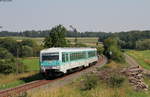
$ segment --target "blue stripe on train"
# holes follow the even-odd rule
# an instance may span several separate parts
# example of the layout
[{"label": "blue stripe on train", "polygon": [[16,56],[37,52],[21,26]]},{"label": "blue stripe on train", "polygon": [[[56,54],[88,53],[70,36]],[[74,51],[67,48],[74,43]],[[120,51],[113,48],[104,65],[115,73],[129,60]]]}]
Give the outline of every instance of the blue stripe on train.
[{"label": "blue stripe on train", "polygon": [[40,65],[45,66],[56,66],[60,65],[60,61],[44,61],[40,63],[42,64]]}]

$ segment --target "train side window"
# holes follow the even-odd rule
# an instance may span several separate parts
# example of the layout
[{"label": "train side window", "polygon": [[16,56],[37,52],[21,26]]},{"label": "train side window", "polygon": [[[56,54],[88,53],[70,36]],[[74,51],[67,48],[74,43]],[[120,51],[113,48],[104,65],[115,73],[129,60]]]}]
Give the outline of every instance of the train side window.
[{"label": "train side window", "polygon": [[65,55],[66,54],[62,53],[62,62],[65,62]]},{"label": "train side window", "polygon": [[66,62],[69,61],[68,54],[69,53],[62,53],[62,62]]},{"label": "train side window", "polygon": [[89,59],[91,57],[97,56],[96,55],[95,51],[89,51],[88,54]]},{"label": "train side window", "polygon": [[69,61],[68,56],[68,54],[65,54],[66,62]]}]

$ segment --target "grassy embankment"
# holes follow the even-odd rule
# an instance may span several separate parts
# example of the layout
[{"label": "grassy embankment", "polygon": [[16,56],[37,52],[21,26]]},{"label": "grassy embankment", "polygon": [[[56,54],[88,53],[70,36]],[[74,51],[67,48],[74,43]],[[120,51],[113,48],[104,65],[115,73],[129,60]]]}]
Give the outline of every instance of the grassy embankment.
[{"label": "grassy embankment", "polygon": [[38,71],[39,73],[39,59],[37,58],[26,58],[22,59],[19,59],[25,64],[27,68],[27,72],[20,74],[12,74],[6,75],[0,74],[0,90],[2,89],[11,88],[22,84],[36,80],[42,78],[39,74]]},{"label": "grassy embankment", "polygon": [[138,51],[133,50],[129,50],[125,52],[132,57],[144,68],[150,70],[150,50]]},{"label": "grassy embankment", "polygon": [[[111,62],[107,64],[104,67],[100,68],[97,69],[96,73],[89,77],[83,76],[71,83],[62,87],[49,88],[43,89],[36,91],[36,93],[29,92],[28,95],[32,97],[70,97],[150,97],[150,90],[146,91],[135,91],[129,83],[127,77],[120,73],[118,72],[123,68],[129,66],[125,64],[114,63],[116,62]],[[150,77],[149,79],[147,76],[146,81],[147,82],[149,86],[150,85],[148,82],[150,81]],[[96,79],[92,77],[96,75]],[[91,87],[91,89],[88,88]],[[113,76],[114,75],[116,76]]]}]

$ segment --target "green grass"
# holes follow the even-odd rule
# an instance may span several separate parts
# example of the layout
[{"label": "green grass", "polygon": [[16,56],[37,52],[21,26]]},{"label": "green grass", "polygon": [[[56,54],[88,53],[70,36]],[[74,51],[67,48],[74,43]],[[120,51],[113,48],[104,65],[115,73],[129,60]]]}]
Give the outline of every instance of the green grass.
[{"label": "green grass", "polygon": [[[119,87],[110,87],[107,83],[108,80],[104,80],[98,79],[98,82],[96,86],[89,90],[82,90],[81,87],[83,86],[85,79],[84,79],[85,77],[84,76],[80,76],[79,78],[75,80],[71,83],[67,85],[60,87],[56,87],[52,89],[51,88],[41,89],[37,90],[36,93],[31,91],[31,92],[28,93],[29,97],[61,97],[150,97],[150,90],[146,91],[135,91],[131,86],[131,84],[129,84],[127,76],[121,86]],[[122,67],[122,65],[126,65],[124,67],[127,65],[125,64],[122,64],[114,62],[109,62],[111,63],[106,64],[107,68],[103,68],[102,70],[104,70],[114,72]],[[108,72],[104,72],[105,76],[107,76],[111,75],[111,73],[107,75],[105,73],[107,73]],[[147,82],[150,81],[150,78],[146,77]],[[91,78],[90,76],[89,79]],[[148,85],[150,85],[149,83]]]},{"label": "green grass", "polygon": [[39,71],[40,70],[39,63],[39,58],[23,58],[21,59],[23,63],[27,66],[27,71]]},{"label": "green grass", "polygon": [[30,82],[37,80],[43,79],[43,77],[40,73],[36,71],[31,71],[33,72],[27,72],[19,74],[15,74],[3,75],[1,73],[0,78],[1,78],[0,81],[0,90],[10,88],[16,87],[16,86],[24,84]]},{"label": "green grass", "polygon": [[133,50],[129,50],[125,52],[132,57],[144,68],[150,70],[150,50],[138,51]]},{"label": "green grass", "polygon": [[18,80],[5,84],[0,84],[0,90],[9,88],[16,87],[16,86],[26,83],[22,80]]},{"label": "green grass", "polygon": [[[78,42],[83,43],[95,43],[99,40],[98,39],[97,37],[81,37],[77,38]],[[65,38],[71,42],[74,42],[75,40],[75,38],[70,37],[72,38],[69,37]]]},{"label": "green grass", "polygon": [[16,74],[4,75],[0,75],[0,91],[1,89],[12,88],[22,84],[36,80],[41,79],[42,77],[39,73],[40,68],[39,65],[39,58],[21,58],[23,59],[19,59],[26,65],[27,69],[28,72],[22,73],[23,74],[14,75]]}]

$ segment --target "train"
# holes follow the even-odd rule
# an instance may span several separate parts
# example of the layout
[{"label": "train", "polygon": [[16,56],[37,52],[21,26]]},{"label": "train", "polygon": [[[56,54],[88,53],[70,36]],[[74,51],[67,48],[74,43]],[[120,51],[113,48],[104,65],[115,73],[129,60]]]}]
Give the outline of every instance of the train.
[{"label": "train", "polygon": [[77,68],[84,68],[96,63],[98,59],[97,53],[97,49],[95,48],[47,48],[49,49],[44,49],[40,51],[40,70],[43,75],[47,77],[53,77],[61,74],[65,74],[70,71]]}]

